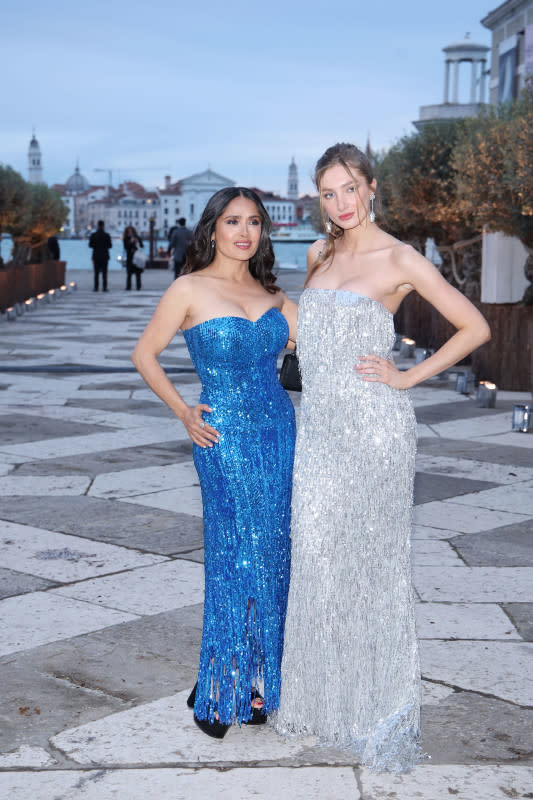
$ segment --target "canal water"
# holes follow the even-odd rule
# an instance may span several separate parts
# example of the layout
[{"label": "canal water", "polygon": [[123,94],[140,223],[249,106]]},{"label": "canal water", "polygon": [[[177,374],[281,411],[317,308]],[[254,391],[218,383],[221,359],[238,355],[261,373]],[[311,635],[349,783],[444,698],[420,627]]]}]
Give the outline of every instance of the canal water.
[{"label": "canal water", "polygon": [[[92,269],[91,255],[92,251],[88,248],[88,240],[63,239],[59,241],[61,260],[66,260],[68,269]],[[309,244],[300,242],[287,242],[274,242],[274,251],[278,268],[306,269],[306,255]],[[113,238],[113,247],[110,253],[111,257],[108,269],[121,269],[124,256],[121,238]],[[1,255],[5,262],[9,259],[11,248],[11,239],[3,238],[1,242]],[[166,240],[159,243],[163,248],[167,246]],[[144,248],[147,249],[147,241]]]}]

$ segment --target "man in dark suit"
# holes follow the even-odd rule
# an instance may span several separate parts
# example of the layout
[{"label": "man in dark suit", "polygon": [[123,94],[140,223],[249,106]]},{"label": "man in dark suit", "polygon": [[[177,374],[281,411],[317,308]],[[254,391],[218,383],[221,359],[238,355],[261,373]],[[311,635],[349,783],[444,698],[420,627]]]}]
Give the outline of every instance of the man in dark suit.
[{"label": "man in dark suit", "polygon": [[192,232],[186,227],[186,221],[183,217],[178,220],[178,224],[174,229],[169,243],[169,247],[173,260],[174,274],[175,278],[179,277],[185,263],[186,257],[186,249],[193,236]]},{"label": "man in dark suit", "polygon": [[102,281],[103,291],[107,291],[107,273],[109,258],[109,251],[112,246],[111,236],[104,230],[104,220],[99,220],[97,224],[97,230],[91,234],[89,241],[89,247],[93,249],[93,254],[92,258],[94,271],[94,287],[93,291],[98,291],[99,285],[99,274],[102,273]]}]

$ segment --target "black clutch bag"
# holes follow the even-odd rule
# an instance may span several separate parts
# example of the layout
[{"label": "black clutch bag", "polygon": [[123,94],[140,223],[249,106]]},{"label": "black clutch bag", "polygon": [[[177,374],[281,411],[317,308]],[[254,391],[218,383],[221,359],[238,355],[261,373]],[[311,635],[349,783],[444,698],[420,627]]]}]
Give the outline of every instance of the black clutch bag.
[{"label": "black clutch bag", "polygon": [[279,377],[281,385],[287,390],[292,391],[302,391],[302,385],[298,359],[296,352],[296,350],[285,354],[282,364]]}]

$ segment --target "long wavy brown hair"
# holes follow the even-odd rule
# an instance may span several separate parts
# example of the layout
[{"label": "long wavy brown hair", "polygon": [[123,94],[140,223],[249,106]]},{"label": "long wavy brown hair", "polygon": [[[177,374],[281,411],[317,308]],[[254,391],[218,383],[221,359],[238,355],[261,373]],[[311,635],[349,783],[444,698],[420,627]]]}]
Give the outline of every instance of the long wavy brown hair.
[{"label": "long wavy brown hair", "polygon": [[227,187],[216,192],[209,200],[194,233],[193,239],[187,248],[186,255],[186,262],[183,273],[191,273],[205,268],[215,259],[215,249],[212,245],[211,239],[217,220],[222,214],[229,203],[237,197],[242,196],[252,201],[255,205],[261,221],[261,233],[257,251],[249,260],[248,267],[252,276],[258,280],[268,292],[273,293],[280,291],[280,287],[276,285],[276,277],[273,271],[275,257],[270,236],[272,225],[270,218],[260,198],[253,190],[243,187]]},{"label": "long wavy brown hair", "polygon": [[[373,168],[370,160],[364,152],[354,145],[349,143],[337,143],[327,149],[317,162],[315,169],[314,179],[318,192],[322,219],[325,230],[326,242],[325,246],[320,252],[317,259],[310,269],[306,279],[306,286],[318,268],[327,262],[333,260],[336,240],[342,238],[344,230],[328,219],[323,207],[321,188],[321,182],[325,172],[330,168],[336,165],[342,165],[357,189],[360,179],[356,173],[361,174],[368,184],[372,182],[374,175]],[[326,222],[331,224],[331,231],[327,231]]]}]

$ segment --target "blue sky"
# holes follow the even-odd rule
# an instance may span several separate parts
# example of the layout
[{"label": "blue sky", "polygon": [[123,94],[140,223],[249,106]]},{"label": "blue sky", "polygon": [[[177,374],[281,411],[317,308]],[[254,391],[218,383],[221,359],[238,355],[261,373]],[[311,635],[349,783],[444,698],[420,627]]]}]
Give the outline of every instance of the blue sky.
[{"label": "blue sky", "polygon": [[468,30],[473,41],[490,44],[490,34],[479,22],[498,3],[479,0],[447,0],[446,4],[423,0],[367,0],[305,1],[204,0],[185,3],[172,0],[66,2],[62,0],[24,0],[3,5],[0,34],[3,69],[0,138],[0,160],[27,175],[27,146],[34,126],[43,152],[44,178],[49,183],[66,181],[79,157],[81,170],[93,184],[106,180],[94,167],[115,167],[114,184],[118,177],[156,185],[168,171],[175,180],[208,167],[242,183],[285,193],[289,160],[294,156],[299,167],[300,191],[312,191],[311,175],[316,159],[332,142],[346,140],[365,145],[368,133],[374,148],[385,148],[412,129],[420,105],[442,102],[444,67],[442,47],[461,39]]}]

